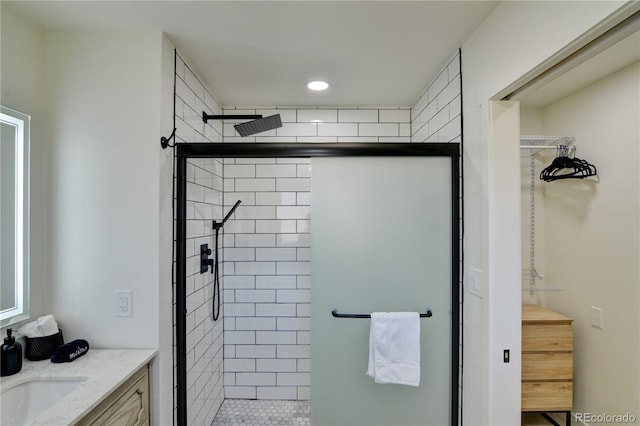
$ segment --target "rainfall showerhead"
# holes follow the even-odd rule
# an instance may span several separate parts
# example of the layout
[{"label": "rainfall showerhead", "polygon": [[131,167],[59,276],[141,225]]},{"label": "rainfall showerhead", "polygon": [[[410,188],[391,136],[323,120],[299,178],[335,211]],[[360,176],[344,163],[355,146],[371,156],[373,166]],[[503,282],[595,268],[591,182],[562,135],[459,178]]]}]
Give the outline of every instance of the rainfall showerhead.
[{"label": "rainfall showerhead", "polygon": [[210,115],[203,111],[203,120],[205,124],[211,119],[223,120],[228,119],[238,120],[241,119],[251,119],[251,121],[234,125],[234,127],[239,134],[243,137],[282,127],[281,119],[279,114],[277,114],[263,118],[262,115]]},{"label": "rainfall showerhead", "polygon": [[255,134],[282,127],[281,118],[279,114],[275,114],[264,118],[261,118],[251,121],[234,125],[234,127],[239,134],[243,137],[248,136]]}]

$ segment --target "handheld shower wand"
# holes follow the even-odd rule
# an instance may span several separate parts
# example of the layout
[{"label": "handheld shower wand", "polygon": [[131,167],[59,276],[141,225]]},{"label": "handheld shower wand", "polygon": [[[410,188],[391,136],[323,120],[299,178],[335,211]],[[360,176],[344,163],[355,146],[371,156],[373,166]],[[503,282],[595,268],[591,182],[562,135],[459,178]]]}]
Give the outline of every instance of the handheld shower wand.
[{"label": "handheld shower wand", "polygon": [[[213,305],[213,320],[217,322],[220,312],[220,293],[219,270],[219,253],[218,249],[219,231],[229,219],[241,202],[239,199],[227,214],[222,221],[218,222],[214,220],[213,223],[213,228],[215,231],[215,260],[214,267],[212,271],[214,274]],[[217,308],[217,314],[216,311],[216,306]]]},{"label": "handheld shower wand", "polygon": [[238,206],[240,203],[241,205],[241,200],[238,200],[221,222],[213,221],[213,226],[214,230],[218,230],[223,227],[230,217],[234,212]]}]

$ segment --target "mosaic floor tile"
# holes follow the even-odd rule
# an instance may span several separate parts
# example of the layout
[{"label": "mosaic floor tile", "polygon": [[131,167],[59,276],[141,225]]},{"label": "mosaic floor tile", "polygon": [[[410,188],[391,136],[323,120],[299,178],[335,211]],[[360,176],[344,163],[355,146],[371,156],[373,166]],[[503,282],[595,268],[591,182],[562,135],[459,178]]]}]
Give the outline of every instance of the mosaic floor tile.
[{"label": "mosaic floor tile", "polygon": [[211,426],[310,426],[310,417],[311,409],[309,401],[253,400],[226,399],[223,403],[214,420]]}]

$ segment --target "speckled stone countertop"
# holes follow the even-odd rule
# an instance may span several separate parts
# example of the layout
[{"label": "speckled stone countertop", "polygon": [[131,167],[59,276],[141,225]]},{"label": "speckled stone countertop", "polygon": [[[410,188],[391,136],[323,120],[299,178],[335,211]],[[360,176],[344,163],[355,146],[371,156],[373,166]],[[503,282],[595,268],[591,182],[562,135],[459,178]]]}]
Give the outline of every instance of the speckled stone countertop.
[{"label": "speckled stone countertop", "polygon": [[22,370],[13,376],[2,377],[0,383],[3,390],[12,386],[35,379],[46,380],[81,378],[87,379],[57,403],[50,407],[34,420],[32,424],[39,425],[73,425],[79,421],[109,395],[113,391],[130,377],[141,367],[151,361],[158,351],[152,350],[112,350],[90,349],[87,354],[69,363],[52,364],[49,360],[39,361],[31,361],[24,359]]}]

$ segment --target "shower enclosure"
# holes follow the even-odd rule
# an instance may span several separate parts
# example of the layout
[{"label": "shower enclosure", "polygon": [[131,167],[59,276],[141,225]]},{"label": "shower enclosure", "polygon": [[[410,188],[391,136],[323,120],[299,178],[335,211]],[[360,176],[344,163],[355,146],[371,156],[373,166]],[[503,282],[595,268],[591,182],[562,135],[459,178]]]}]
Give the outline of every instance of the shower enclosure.
[{"label": "shower enclosure", "polygon": [[[305,308],[312,325],[310,343],[313,420],[319,424],[387,424],[393,419],[394,424],[458,424],[459,292],[459,144],[231,144],[177,144],[176,195],[176,374],[177,424],[188,424],[189,401],[193,399],[191,381],[198,380],[191,370],[193,361],[187,345],[187,324],[193,321],[192,304],[187,304],[187,289],[194,277],[187,278],[187,260],[194,248],[187,245],[188,235],[187,186],[188,162],[214,158],[218,169],[229,158],[310,158],[313,169],[313,221],[311,227],[311,267],[311,313]],[[366,375],[368,320],[336,318],[330,314],[333,309],[367,314],[373,311],[432,311],[432,316],[421,319],[422,385],[416,389],[395,385],[375,385]],[[218,219],[231,207],[220,202],[211,219]],[[221,321],[206,323],[217,329],[213,339],[222,340]],[[235,216],[252,205],[243,201]],[[357,417],[363,408],[369,412],[367,418]],[[229,189],[220,184],[218,198]],[[308,257],[309,248],[297,250]],[[379,413],[378,408],[385,408],[387,418]],[[343,159],[353,162],[343,169]],[[342,175],[338,170],[347,170],[352,175]],[[399,408],[395,415],[389,406]],[[406,403],[415,408],[407,411]],[[325,190],[317,186],[326,183]]]}]

